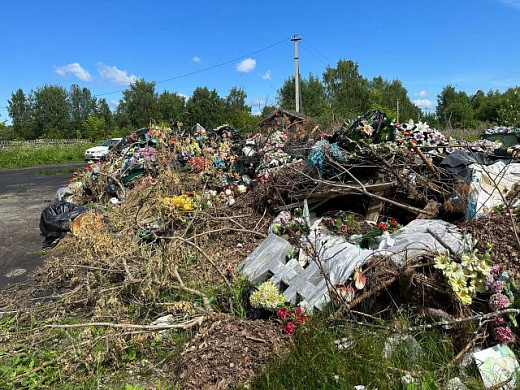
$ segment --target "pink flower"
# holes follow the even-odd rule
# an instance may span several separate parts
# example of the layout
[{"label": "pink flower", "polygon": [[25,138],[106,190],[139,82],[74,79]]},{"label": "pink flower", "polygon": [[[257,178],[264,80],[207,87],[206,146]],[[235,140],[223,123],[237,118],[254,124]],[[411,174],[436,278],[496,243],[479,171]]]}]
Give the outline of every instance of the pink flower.
[{"label": "pink flower", "polygon": [[490,289],[493,284],[495,281],[495,279],[493,275],[491,274],[489,275],[487,275],[484,280],[486,288],[486,289]]},{"label": "pink flower", "polygon": [[515,336],[509,327],[505,326],[499,326],[494,329],[494,335],[497,340],[497,341],[505,343],[515,342]]},{"label": "pink flower", "polygon": [[493,293],[501,293],[503,290],[505,286],[505,284],[504,282],[499,280],[500,281],[497,281],[491,285],[491,288],[490,288]]},{"label": "pink flower", "polygon": [[278,319],[283,320],[281,321],[285,321],[288,319],[289,315],[289,310],[285,308],[284,308],[277,310],[277,315]]},{"label": "pink flower", "polygon": [[489,307],[494,311],[497,311],[508,307],[512,304],[511,303],[509,299],[506,295],[500,293],[494,294],[490,297],[489,303]]},{"label": "pink flower", "polygon": [[293,335],[295,331],[295,325],[291,322],[290,321],[282,328],[282,332],[289,335]]},{"label": "pink flower", "polygon": [[348,227],[347,225],[342,225],[341,228],[341,232],[345,234],[348,233],[349,228]]},{"label": "pink flower", "polygon": [[293,310],[296,316],[301,316],[303,313],[303,309],[300,307],[295,307]]},{"label": "pink flower", "polygon": [[495,326],[505,325],[506,324],[506,320],[502,317],[499,317],[495,318],[494,322]]},{"label": "pink flower", "polygon": [[497,264],[496,264],[492,266],[491,270],[492,274],[499,275],[501,271],[501,266]]}]

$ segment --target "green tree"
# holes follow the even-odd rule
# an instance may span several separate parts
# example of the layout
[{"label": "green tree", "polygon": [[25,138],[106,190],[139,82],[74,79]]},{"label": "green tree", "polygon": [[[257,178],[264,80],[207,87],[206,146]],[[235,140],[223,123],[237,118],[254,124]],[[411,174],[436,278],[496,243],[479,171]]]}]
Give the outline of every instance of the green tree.
[{"label": "green tree", "polygon": [[397,119],[397,102],[399,102],[399,120],[402,122],[412,119],[416,120],[421,114],[421,110],[413,104],[408,95],[408,91],[404,87],[400,81],[395,79],[391,81],[384,80],[380,75],[369,82],[369,95],[370,109],[376,109],[385,112],[390,118]]},{"label": "green tree", "polygon": [[[325,116],[329,113],[329,105],[325,91],[325,89],[319,78],[309,73],[309,78],[300,78],[300,88],[301,100],[300,111],[306,115],[315,119],[321,118]],[[278,91],[278,98],[277,98],[279,106],[286,109],[295,110],[295,78],[293,76],[285,80],[282,86]]]},{"label": "green tree", "polygon": [[129,88],[123,92],[123,96],[117,109],[119,126],[130,126],[133,128],[141,128],[149,126],[150,120],[157,120],[159,115],[158,104],[158,97],[155,91],[155,82],[147,82],[142,79],[140,79],[131,84]]},{"label": "green tree", "polygon": [[475,125],[474,116],[474,111],[468,96],[465,91],[456,91],[454,87],[450,85],[446,86],[438,97],[437,114],[441,124],[445,126],[450,125],[453,127],[464,128],[470,127]]},{"label": "green tree", "polygon": [[170,124],[174,121],[184,122],[185,115],[186,111],[186,105],[185,98],[176,93],[172,93],[168,91],[164,91],[158,98],[158,102],[159,120],[164,122]]},{"label": "green tree", "polygon": [[84,122],[88,118],[96,113],[97,105],[96,97],[93,97],[89,89],[85,87],[81,88],[74,83],[70,88],[68,95],[69,111],[71,126],[71,131],[76,133],[79,138],[81,135],[81,129]]},{"label": "green tree", "polygon": [[206,87],[199,87],[194,90],[192,95],[188,101],[186,106],[189,116],[187,121],[190,126],[194,126],[197,122],[207,129],[214,128],[224,123],[226,107],[225,101],[219,96],[216,90],[210,90]]},{"label": "green tree", "polygon": [[11,99],[8,100],[8,112],[12,122],[12,130],[16,138],[30,139],[37,138],[39,134],[36,134],[31,111],[31,106],[22,89],[18,89],[17,91],[11,94]]},{"label": "green tree", "polygon": [[82,132],[84,136],[92,141],[96,141],[101,139],[108,138],[108,133],[105,124],[104,118],[100,117],[93,116],[89,116],[82,124]]},{"label": "green tree", "polygon": [[359,74],[358,64],[350,60],[339,60],[336,67],[328,66],[323,74],[323,81],[326,95],[331,106],[334,115],[347,119],[359,115],[365,112],[369,109],[369,90],[368,81]]},{"label": "green tree", "polygon": [[76,136],[75,132],[70,133],[69,107],[67,99],[67,92],[63,87],[55,85],[47,85],[32,91],[30,95],[30,99],[34,121],[34,128],[33,137],[62,138],[73,138]]},{"label": "green tree", "polygon": [[115,122],[114,124],[114,118],[109,106],[104,98],[102,98],[97,101],[96,113],[98,118],[103,118],[105,127],[107,133],[110,134],[114,131]]},{"label": "green tree", "polygon": [[247,133],[251,132],[258,122],[258,118],[251,114],[251,106],[246,104],[247,94],[242,88],[232,87],[228,95],[225,100],[225,113],[224,122],[227,122],[239,131]]},{"label": "green tree", "polygon": [[516,87],[514,88],[509,88],[503,95],[502,99],[502,103],[498,111],[498,120],[499,124],[506,126],[520,126],[520,87]]}]

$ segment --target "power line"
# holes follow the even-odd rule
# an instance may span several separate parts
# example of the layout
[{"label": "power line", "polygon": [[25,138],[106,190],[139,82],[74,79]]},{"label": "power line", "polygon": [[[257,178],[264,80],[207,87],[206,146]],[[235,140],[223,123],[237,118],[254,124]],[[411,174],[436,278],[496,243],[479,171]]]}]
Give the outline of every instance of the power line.
[{"label": "power line", "polygon": [[[289,37],[280,41],[265,47],[243,55],[234,58],[227,61],[198,70],[179,75],[162,80],[156,82],[154,83],[158,84],[186,77],[204,72],[210,70],[232,63],[241,59],[258,53],[264,51],[281,44],[288,41]],[[108,95],[118,93],[125,91],[124,90],[120,90],[98,94],[95,94],[96,97]]]},{"label": "power line", "polygon": [[[224,62],[201,69],[183,74],[172,77],[155,82],[155,84],[158,84],[167,82],[197,74],[220,67],[234,62],[249,56],[256,54],[274,47],[279,45],[290,40],[290,38],[287,38],[280,41],[267,46],[262,48],[240,56],[234,58]],[[110,95],[123,92],[125,89],[103,93],[95,94],[93,96],[97,97]],[[7,109],[7,106],[1,106],[0,109]]]},{"label": "power line", "polygon": [[302,49],[306,51],[306,52],[310,54],[317,60],[321,63],[327,65],[329,65],[329,63],[327,63],[320,58],[308,49],[303,45],[302,44]]},{"label": "power line", "polygon": [[307,40],[306,41],[307,45],[308,45],[323,58],[329,63],[327,64],[332,64],[333,62],[329,57],[325,55],[321,52],[313,45]]}]

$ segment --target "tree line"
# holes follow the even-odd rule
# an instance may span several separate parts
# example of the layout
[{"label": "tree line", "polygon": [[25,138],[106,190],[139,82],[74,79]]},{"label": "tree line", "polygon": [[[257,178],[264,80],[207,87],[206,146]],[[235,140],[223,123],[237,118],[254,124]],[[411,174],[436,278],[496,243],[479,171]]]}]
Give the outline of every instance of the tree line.
[{"label": "tree line", "polygon": [[32,139],[41,138],[86,138],[95,140],[112,136],[124,135],[136,129],[149,126],[152,121],[158,124],[169,126],[180,121],[187,127],[198,123],[205,127],[212,128],[227,122],[239,129],[247,129],[255,125],[259,118],[251,114],[251,107],[246,104],[247,95],[242,88],[232,87],[225,98],[220,97],[216,90],[210,90],[205,87],[196,88],[191,97],[187,99],[178,93],[166,91],[159,94],[155,90],[155,83],[139,79],[126,89],[116,109],[112,111],[104,98],[96,98],[88,88],[72,85],[69,90],[57,85],[48,85],[35,89],[26,95],[22,89],[13,92],[8,102],[8,112],[13,124],[2,132],[10,138]]},{"label": "tree line", "polygon": [[[206,87],[197,87],[189,98],[175,92],[165,91],[158,94],[155,83],[139,79],[125,90],[116,108],[112,111],[105,98],[97,98],[87,87],[71,86],[68,90],[61,86],[47,85],[33,90],[26,94],[21,88],[13,92],[8,102],[8,112],[13,124],[0,127],[0,138],[34,139],[39,138],[86,138],[95,140],[112,136],[122,136],[136,129],[148,126],[151,121],[168,126],[181,121],[185,126],[192,126],[198,123],[207,128],[213,128],[224,123],[228,123],[242,132],[255,131],[260,118],[252,114],[250,106],[246,104],[247,94],[242,88],[232,87],[226,97],[221,97],[215,89],[211,90]],[[313,74],[300,78],[301,111],[326,128],[332,128],[369,110],[376,109],[386,112],[391,118],[403,121],[423,119],[438,127],[471,128],[483,123],[520,126],[520,88],[511,88],[505,92],[491,91],[486,94],[480,90],[473,96],[447,85],[437,98],[437,108],[435,113],[424,112],[412,102],[406,89],[399,80],[385,80],[380,75],[370,80],[362,76],[356,63],[349,60],[340,60],[335,67],[328,66],[320,77]],[[277,104],[282,108],[295,109],[295,77],[288,77],[278,91]],[[273,106],[264,106],[263,114],[272,110]]]},{"label": "tree line", "polygon": [[490,126],[496,124],[506,126],[520,127],[520,87],[512,87],[502,93],[491,90],[486,93],[480,90],[473,95],[469,95],[464,91],[457,91],[452,85],[446,86],[438,97],[437,104],[436,114],[432,119],[438,123],[441,127],[464,128],[473,128],[477,126]]}]

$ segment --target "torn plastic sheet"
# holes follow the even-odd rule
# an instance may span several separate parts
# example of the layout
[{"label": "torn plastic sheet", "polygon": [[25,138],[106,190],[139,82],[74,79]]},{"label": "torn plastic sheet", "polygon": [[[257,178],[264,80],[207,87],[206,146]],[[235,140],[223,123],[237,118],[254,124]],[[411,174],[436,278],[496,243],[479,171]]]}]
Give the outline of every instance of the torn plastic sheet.
[{"label": "torn plastic sheet", "polygon": [[509,191],[513,188],[515,184],[520,182],[520,163],[506,163],[500,161],[491,165],[485,166],[478,164],[473,164],[468,167],[472,170],[471,190],[468,199],[468,211],[467,215],[468,219],[489,214],[495,207],[504,203],[503,199]]},{"label": "torn plastic sheet", "polygon": [[[453,253],[461,253],[466,245],[464,236],[456,226],[441,220],[425,220],[417,219],[392,234],[385,233],[377,249],[363,249],[347,242],[340,236],[331,235],[324,227],[320,229],[316,223],[308,240],[314,243],[315,252],[321,260],[321,266],[324,273],[328,275],[332,285],[344,283],[352,274],[355,268],[363,265],[372,257],[378,255],[388,256],[399,265],[406,261],[426,254],[431,251],[448,252],[447,245]],[[317,284],[322,288],[317,288],[308,296],[306,289],[299,289],[300,284],[291,285],[284,293],[285,297],[292,299],[297,294],[304,298],[303,304],[309,307],[321,308],[330,301],[325,278],[320,274],[322,280]],[[315,264],[319,271],[319,267],[315,260],[311,260],[311,265],[302,272],[301,277],[305,277],[308,268]],[[316,275],[313,280],[317,280]]]}]

